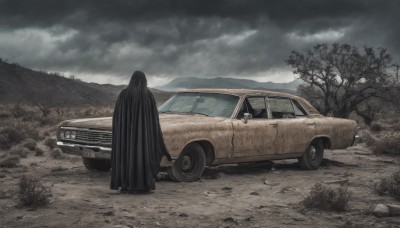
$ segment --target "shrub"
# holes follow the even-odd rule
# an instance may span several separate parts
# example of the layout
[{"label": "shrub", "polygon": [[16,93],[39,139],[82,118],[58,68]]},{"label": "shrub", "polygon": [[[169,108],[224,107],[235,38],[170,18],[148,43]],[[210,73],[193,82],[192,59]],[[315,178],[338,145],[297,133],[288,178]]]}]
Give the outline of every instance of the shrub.
[{"label": "shrub", "polygon": [[35,156],[41,156],[45,153],[44,152],[41,148],[37,147],[36,146],[35,152]]},{"label": "shrub", "polygon": [[18,121],[6,121],[5,123],[4,121],[4,126],[0,131],[0,148],[4,149],[8,149],[9,148],[13,145],[17,144],[24,140],[29,138],[34,139],[38,139],[39,137],[39,133],[37,129],[31,124],[26,123]]},{"label": "shrub", "polygon": [[48,125],[56,125],[62,121],[63,120],[62,118],[58,116],[53,116],[52,115],[44,117],[42,116],[37,119],[41,127]]},{"label": "shrub", "polygon": [[365,142],[366,146],[371,147],[373,147],[375,145],[376,137],[375,137],[368,131],[363,131],[362,137],[362,141]]},{"label": "shrub", "polygon": [[20,157],[17,155],[10,155],[6,156],[1,159],[0,160],[0,167],[7,168],[11,168],[15,167],[19,164],[20,160]]},{"label": "shrub", "polygon": [[52,150],[51,151],[51,156],[55,159],[64,159],[65,157],[64,153],[60,150],[62,149],[57,148]]},{"label": "shrub", "polygon": [[43,186],[41,182],[36,178],[29,178],[24,175],[23,175],[20,180],[19,185],[18,198],[20,205],[25,206],[42,206],[46,205],[50,202],[50,198],[52,195],[51,189],[48,187]]},{"label": "shrub", "polygon": [[18,104],[14,105],[11,109],[12,110],[10,110],[14,117],[15,118],[21,118],[27,115],[28,113],[28,111],[23,108]]},{"label": "shrub", "polygon": [[380,181],[376,186],[375,188],[379,194],[386,193],[395,196],[400,196],[400,169],[397,170],[388,177],[384,178],[383,177]]},{"label": "shrub", "polygon": [[319,182],[312,187],[310,194],[303,200],[303,205],[308,208],[317,208],[326,210],[345,211],[349,204],[350,199],[352,193],[349,191],[347,186],[341,186],[335,189],[327,186],[321,185]]},{"label": "shrub", "polygon": [[29,152],[30,151],[26,148],[20,145],[13,147],[9,152],[10,155],[16,155],[20,157],[21,158],[26,158]]},{"label": "shrub", "polygon": [[0,110],[0,119],[6,119],[11,117],[12,115],[12,113],[6,110]]},{"label": "shrub", "polygon": [[382,125],[378,124],[379,123],[374,123],[373,125],[372,123],[370,127],[371,131],[378,132],[379,132],[383,129]]},{"label": "shrub", "polygon": [[393,133],[388,133],[381,136],[382,137],[375,140],[373,148],[374,152],[379,153],[385,153],[400,154],[400,133],[398,132],[391,132]]},{"label": "shrub", "polygon": [[45,141],[45,145],[49,147],[51,149],[53,149],[57,147],[57,140],[53,138],[46,138]]},{"label": "shrub", "polygon": [[67,169],[62,167],[62,166],[58,166],[53,168],[52,167],[51,172],[58,172],[66,170]]},{"label": "shrub", "polygon": [[32,151],[34,151],[35,150],[37,145],[35,140],[31,139],[27,139],[23,141],[22,144],[24,147]]}]

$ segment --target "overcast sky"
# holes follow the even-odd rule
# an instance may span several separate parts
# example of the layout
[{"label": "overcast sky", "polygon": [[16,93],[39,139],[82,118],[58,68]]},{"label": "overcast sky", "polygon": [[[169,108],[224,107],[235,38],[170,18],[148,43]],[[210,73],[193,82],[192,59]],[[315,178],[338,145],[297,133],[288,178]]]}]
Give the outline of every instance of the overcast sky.
[{"label": "overcast sky", "polygon": [[188,0],[113,0],[0,0],[0,57],[34,69],[62,73],[67,76],[73,74],[86,81],[119,84],[127,83],[133,71],[139,69],[146,73],[150,86],[161,85],[176,77],[230,77],[247,78],[262,81],[286,82],[295,79],[292,70],[283,63],[293,49],[301,50],[319,43],[346,42],[353,45],[363,46],[384,47],[393,55],[395,62],[399,62],[400,44],[400,1],[370,0],[292,0],[200,0],[196,1]]}]

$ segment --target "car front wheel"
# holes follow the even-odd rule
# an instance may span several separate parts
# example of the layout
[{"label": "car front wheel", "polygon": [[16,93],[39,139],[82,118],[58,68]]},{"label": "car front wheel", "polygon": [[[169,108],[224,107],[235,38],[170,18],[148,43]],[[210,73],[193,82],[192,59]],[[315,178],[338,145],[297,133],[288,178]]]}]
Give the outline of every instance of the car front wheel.
[{"label": "car front wheel", "polygon": [[111,161],[109,160],[101,159],[97,159],[82,157],[83,163],[86,168],[86,169],[90,170],[105,171],[109,171],[111,168]]},{"label": "car front wheel", "polygon": [[309,146],[303,156],[299,158],[299,161],[301,168],[309,170],[314,170],[319,168],[322,161],[323,160],[324,148],[321,140],[314,140]]},{"label": "car front wheel", "polygon": [[172,180],[182,182],[190,182],[198,180],[201,176],[205,167],[205,160],[206,162],[205,154],[202,148],[199,144],[195,143],[191,143],[185,147],[178,158],[172,166],[167,169],[168,174]]}]

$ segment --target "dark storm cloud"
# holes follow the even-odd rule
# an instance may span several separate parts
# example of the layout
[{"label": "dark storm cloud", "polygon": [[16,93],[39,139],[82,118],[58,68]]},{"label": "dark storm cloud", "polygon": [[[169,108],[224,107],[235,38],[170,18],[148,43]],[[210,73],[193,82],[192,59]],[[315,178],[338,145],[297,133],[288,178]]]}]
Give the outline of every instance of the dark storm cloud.
[{"label": "dark storm cloud", "polygon": [[134,68],[139,68],[151,75],[161,77],[190,76],[201,76],[205,77],[226,76],[258,77],[265,75],[270,69],[283,69],[289,71],[283,61],[293,49],[301,49],[322,42],[347,42],[358,45],[379,46],[387,47],[396,57],[400,50],[399,27],[397,26],[399,5],[398,1],[333,0],[329,1],[314,0],[292,1],[287,0],[275,1],[255,0],[251,1],[233,0],[198,1],[182,0],[175,1],[171,0],[140,1],[72,0],[68,1],[54,0],[0,0],[0,57],[7,58],[33,68],[93,75],[106,75],[127,79]]}]

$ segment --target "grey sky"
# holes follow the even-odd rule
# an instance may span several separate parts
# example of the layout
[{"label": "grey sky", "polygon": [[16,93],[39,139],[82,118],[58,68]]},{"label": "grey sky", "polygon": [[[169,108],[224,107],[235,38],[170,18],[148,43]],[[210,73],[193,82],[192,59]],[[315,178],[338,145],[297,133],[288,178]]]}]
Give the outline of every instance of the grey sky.
[{"label": "grey sky", "polygon": [[322,42],[342,42],[362,46],[385,47],[394,57],[394,62],[399,62],[400,38],[400,1],[336,0],[328,1],[320,0],[296,1],[282,0],[278,1],[258,0],[215,0],[211,1],[171,0],[140,1],[78,0],[0,0],[0,57],[35,69],[63,73],[67,76],[73,74],[86,81],[120,84],[126,83],[135,69],[141,69],[147,74],[150,86],[160,85],[175,77],[215,77],[219,76],[247,78],[263,81],[292,81],[294,76],[284,62],[293,49],[303,49]]}]

